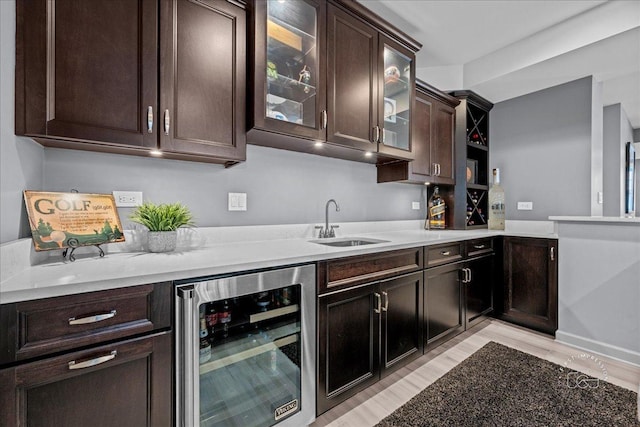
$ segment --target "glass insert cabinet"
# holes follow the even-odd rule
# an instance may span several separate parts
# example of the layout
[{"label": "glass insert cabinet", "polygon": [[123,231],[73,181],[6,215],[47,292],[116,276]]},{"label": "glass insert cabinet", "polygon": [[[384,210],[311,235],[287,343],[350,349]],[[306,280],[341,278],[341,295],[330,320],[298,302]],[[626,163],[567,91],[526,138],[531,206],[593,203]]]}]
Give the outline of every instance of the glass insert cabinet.
[{"label": "glass insert cabinet", "polygon": [[249,2],[251,15],[252,67],[252,103],[248,137],[249,143],[323,154],[314,148],[315,142],[326,142],[325,151],[340,147],[351,149],[350,153],[377,154],[371,161],[413,160],[411,141],[411,123],[415,94],[415,51],[420,47],[404,43],[384,30],[383,21],[369,21],[356,10],[360,7],[356,2],[316,0],[254,0]]},{"label": "glass insert cabinet", "polygon": [[411,83],[412,63],[412,58],[393,48],[385,43],[383,50],[383,100],[382,143],[387,146],[410,151],[410,129],[412,105],[412,87]]},{"label": "glass insert cabinet", "polygon": [[317,60],[317,13],[315,7],[303,1],[290,2],[273,0],[266,3],[267,11],[267,61],[266,65],[267,83],[265,112],[267,117],[308,127],[315,127],[318,71]]},{"label": "glass insert cabinet", "polygon": [[325,43],[325,2],[310,0],[257,0],[250,3],[252,7],[255,57],[254,78],[254,126],[280,133],[315,139],[324,139],[323,115],[325,108],[325,73],[323,67]]}]

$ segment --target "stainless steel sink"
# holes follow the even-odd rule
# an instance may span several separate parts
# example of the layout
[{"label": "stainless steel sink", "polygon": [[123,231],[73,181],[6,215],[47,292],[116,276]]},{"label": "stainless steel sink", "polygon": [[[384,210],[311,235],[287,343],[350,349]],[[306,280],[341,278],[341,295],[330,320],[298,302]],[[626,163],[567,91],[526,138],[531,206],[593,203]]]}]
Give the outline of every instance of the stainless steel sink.
[{"label": "stainless steel sink", "polygon": [[324,239],[310,240],[309,242],[328,246],[337,247],[346,247],[366,245],[382,243],[388,242],[387,240],[373,239],[369,238],[347,237],[342,238],[330,238]]}]

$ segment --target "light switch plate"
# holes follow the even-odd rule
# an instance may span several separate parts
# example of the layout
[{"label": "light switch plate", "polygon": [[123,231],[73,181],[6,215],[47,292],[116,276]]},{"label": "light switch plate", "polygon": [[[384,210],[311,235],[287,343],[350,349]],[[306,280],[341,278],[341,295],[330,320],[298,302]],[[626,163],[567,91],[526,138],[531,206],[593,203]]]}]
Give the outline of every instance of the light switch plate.
[{"label": "light switch plate", "polygon": [[420,202],[412,202],[412,210],[420,210]]},{"label": "light switch plate", "polygon": [[228,211],[247,211],[247,193],[228,193]]},{"label": "light switch plate", "polygon": [[533,210],[533,202],[518,202],[517,205],[517,209],[520,210]]},{"label": "light switch plate", "polygon": [[116,203],[116,207],[134,207],[141,206],[143,202],[143,193],[140,191],[113,191],[113,195]]}]

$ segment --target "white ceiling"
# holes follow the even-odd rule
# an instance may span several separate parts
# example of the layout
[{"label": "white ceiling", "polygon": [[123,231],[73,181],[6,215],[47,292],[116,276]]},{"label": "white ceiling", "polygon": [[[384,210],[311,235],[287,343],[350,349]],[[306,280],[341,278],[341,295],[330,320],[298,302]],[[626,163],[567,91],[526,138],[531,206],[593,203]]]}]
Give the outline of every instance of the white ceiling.
[{"label": "white ceiling", "polygon": [[621,103],[633,127],[640,128],[640,0],[374,0],[359,0],[367,7],[423,44],[416,61],[418,77],[443,90],[471,89],[495,103],[590,75],[602,82],[604,105]]}]

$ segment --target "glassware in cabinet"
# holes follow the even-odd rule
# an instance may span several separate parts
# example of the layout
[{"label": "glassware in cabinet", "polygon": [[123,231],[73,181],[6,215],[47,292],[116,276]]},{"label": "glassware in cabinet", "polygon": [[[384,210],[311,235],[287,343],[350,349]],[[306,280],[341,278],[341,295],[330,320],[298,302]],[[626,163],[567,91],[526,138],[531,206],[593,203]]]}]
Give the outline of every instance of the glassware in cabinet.
[{"label": "glassware in cabinet", "polygon": [[412,94],[411,74],[412,70],[412,58],[385,44],[383,55],[384,59],[383,66],[383,130],[382,141],[384,145],[399,148],[405,150],[410,150],[410,129]]},{"label": "glassware in cabinet", "polygon": [[308,127],[316,127],[316,109],[317,85],[319,69],[318,64],[318,16],[316,7],[304,1],[286,2],[267,0],[266,46],[266,76],[265,111],[266,117]]}]

